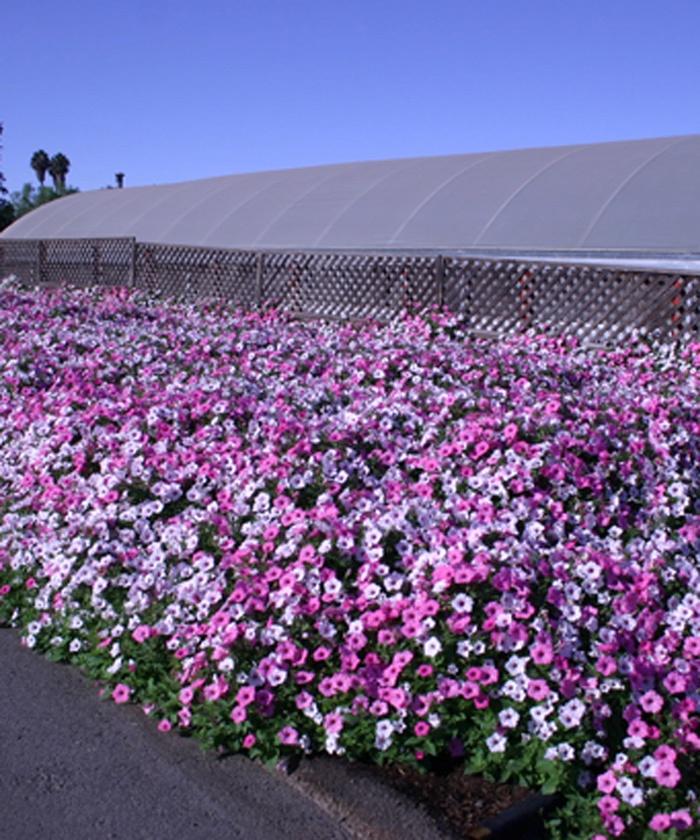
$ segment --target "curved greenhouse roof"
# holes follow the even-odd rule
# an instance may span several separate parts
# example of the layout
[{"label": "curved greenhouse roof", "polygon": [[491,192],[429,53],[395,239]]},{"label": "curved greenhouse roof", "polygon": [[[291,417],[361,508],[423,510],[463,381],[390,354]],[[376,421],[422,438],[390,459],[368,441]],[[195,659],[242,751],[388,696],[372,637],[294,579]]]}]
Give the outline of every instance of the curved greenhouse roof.
[{"label": "curved greenhouse roof", "polygon": [[24,216],[4,231],[3,237],[37,239],[130,236],[150,242],[261,249],[426,249],[459,250],[487,248],[512,249],[619,249],[700,252],[700,134],[680,137],[332,165],[232,175],[173,184],[85,192],[65,197]]}]

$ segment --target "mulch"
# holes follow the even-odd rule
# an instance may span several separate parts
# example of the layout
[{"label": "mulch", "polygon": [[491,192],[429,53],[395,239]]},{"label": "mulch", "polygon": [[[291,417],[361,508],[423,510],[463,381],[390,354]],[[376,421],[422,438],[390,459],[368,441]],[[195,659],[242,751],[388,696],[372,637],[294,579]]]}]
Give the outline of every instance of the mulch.
[{"label": "mulch", "polygon": [[422,805],[437,821],[457,837],[470,840],[489,836],[480,826],[484,821],[501,813],[533,794],[528,789],[515,785],[495,783],[478,776],[464,774],[464,764],[459,762],[441,769],[423,772],[406,765],[386,765],[373,770],[384,783],[388,784]]}]

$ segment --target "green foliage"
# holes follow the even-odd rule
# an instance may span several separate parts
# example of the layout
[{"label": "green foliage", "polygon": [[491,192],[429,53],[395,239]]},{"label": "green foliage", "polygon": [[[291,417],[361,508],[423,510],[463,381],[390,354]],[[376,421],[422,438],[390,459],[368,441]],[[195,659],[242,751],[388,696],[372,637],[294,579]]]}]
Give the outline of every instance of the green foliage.
[{"label": "green foliage", "polygon": [[77,188],[71,187],[58,190],[50,187],[41,186],[37,188],[33,187],[31,183],[28,182],[23,185],[22,190],[13,192],[10,197],[11,205],[13,212],[13,220],[20,217],[42,205],[67,195],[78,192]]},{"label": "green foliage", "polygon": [[10,225],[15,219],[15,213],[13,205],[8,201],[0,197],[0,230],[2,230]]},{"label": "green foliage", "polygon": [[31,168],[35,171],[38,180],[41,187],[45,186],[44,185],[46,175],[51,165],[51,160],[45,150],[39,148],[32,156],[30,163]]},{"label": "green foliage", "polygon": [[[8,192],[5,186],[5,177],[1,170],[0,173],[0,197]],[[0,137],[2,136],[3,130],[3,125],[4,124],[0,123]],[[0,143],[0,150],[2,147]]]},{"label": "green foliage", "polygon": [[[14,221],[37,207],[69,194],[77,192],[77,187],[66,187],[66,176],[70,167],[70,160],[60,152],[51,158],[45,150],[41,149],[34,152],[30,160],[30,165],[37,177],[39,184],[37,188],[28,182],[23,185],[21,189],[12,193],[8,201],[2,197],[7,191],[4,186],[4,176],[0,172],[0,231]],[[53,187],[45,186],[46,173],[51,175],[53,182]],[[0,135],[3,127],[0,123]]]},{"label": "green foliage", "polygon": [[48,171],[52,178],[54,183],[54,189],[58,192],[63,192],[66,190],[65,179],[70,167],[70,161],[63,153],[57,153],[49,160]]},{"label": "green foliage", "polygon": [[[4,173],[0,170],[0,230],[2,230],[14,221],[15,215],[13,205],[3,197],[7,194],[7,190],[5,186],[5,178]],[[0,137],[3,132],[3,124],[0,122]],[[2,147],[0,144],[0,150]]]}]

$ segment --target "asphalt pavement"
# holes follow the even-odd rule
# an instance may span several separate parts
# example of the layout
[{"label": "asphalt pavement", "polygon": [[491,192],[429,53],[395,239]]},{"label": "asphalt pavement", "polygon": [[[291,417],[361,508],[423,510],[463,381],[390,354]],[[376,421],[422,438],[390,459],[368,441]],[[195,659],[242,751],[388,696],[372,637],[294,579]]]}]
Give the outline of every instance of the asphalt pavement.
[{"label": "asphalt pavement", "polygon": [[20,646],[17,632],[0,628],[0,840],[239,840],[434,840],[445,837],[428,815],[408,798],[339,763],[324,759],[306,762],[289,777],[239,756],[220,758],[203,752],[193,740],[158,732],[153,721],[135,706],[119,706],[99,699],[96,686],[76,669],[53,662]]}]

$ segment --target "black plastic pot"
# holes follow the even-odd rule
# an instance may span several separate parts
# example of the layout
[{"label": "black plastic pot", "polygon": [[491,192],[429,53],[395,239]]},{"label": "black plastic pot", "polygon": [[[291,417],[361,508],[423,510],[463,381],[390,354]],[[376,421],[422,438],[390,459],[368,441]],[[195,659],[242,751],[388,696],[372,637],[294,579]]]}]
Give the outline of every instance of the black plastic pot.
[{"label": "black plastic pot", "polygon": [[482,837],[486,840],[547,840],[543,816],[561,803],[561,797],[557,794],[550,795],[534,794],[508,808],[501,813],[484,821],[481,825],[481,831],[475,837]]}]

